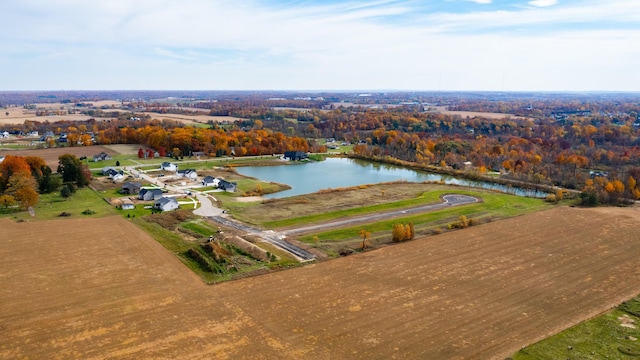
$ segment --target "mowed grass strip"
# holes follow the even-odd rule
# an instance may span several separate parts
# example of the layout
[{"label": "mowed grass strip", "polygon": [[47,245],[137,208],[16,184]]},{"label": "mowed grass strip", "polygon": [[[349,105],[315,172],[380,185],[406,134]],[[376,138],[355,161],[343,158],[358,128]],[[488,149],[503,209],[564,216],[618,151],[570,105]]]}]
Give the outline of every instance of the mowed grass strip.
[{"label": "mowed grass strip", "polygon": [[[434,211],[376,222],[368,224],[363,224],[301,236],[299,240],[306,242],[312,242],[315,235],[321,241],[340,241],[357,237],[361,228],[373,233],[377,232],[390,231],[394,224],[401,223],[405,224],[412,223],[416,226],[428,224],[438,224],[448,221],[456,221],[462,214],[469,219],[477,217],[496,219],[512,217],[545,209],[552,206],[542,200],[488,192],[461,191],[456,193],[483,198],[482,202],[466,205],[457,206]],[[436,193],[437,197],[451,192],[444,191]]]},{"label": "mowed grass strip", "polygon": [[411,221],[416,224],[434,221],[454,215],[467,215],[479,212],[489,212],[498,217],[508,217],[542,209],[548,207],[542,200],[495,193],[464,190],[447,190],[427,191],[416,198],[388,203],[342,210],[273,221],[264,222],[260,225],[270,228],[296,226],[321,222],[381,212],[415,207],[425,205],[441,203],[441,197],[451,193],[473,196],[481,199],[481,203],[466,205],[448,209],[434,211],[429,213],[405,217],[403,221]]}]

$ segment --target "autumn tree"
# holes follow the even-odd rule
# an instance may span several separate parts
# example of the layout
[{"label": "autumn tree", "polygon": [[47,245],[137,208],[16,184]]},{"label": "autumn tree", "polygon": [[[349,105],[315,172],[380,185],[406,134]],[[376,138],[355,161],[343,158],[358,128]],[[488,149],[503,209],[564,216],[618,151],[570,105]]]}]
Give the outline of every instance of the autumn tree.
[{"label": "autumn tree", "polygon": [[370,232],[363,229],[361,229],[359,233],[362,238],[362,249],[364,250],[369,244],[369,240],[368,240],[371,234]]},{"label": "autumn tree", "polygon": [[16,201],[20,203],[21,207],[25,209],[38,203],[39,195],[37,191],[37,183],[33,177],[29,174],[21,173],[16,173],[10,177],[7,185],[6,194],[12,196]]},{"label": "autumn tree", "polygon": [[16,202],[15,198],[11,195],[5,194],[4,195],[0,195],[0,205],[2,205],[6,208],[10,207],[8,206],[13,206]]},{"label": "autumn tree", "polygon": [[0,164],[0,192],[6,189],[8,185],[9,180],[13,175],[20,174],[31,175],[31,169],[24,157],[10,155],[6,155],[4,160]]},{"label": "autumn tree", "polygon": [[398,223],[398,224],[393,225],[392,230],[392,242],[401,242],[411,240],[415,236],[413,223],[405,224]]},{"label": "autumn tree", "polygon": [[60,185],[59,177],[55,176],[52,172],[51,168],[46,164],[42,158],[29,156],[25,157],[25,161],[29,164],[31,171],[32,175],[38,184],[38,189],[39,193],[43,194],[50,193],[58,189]]}]

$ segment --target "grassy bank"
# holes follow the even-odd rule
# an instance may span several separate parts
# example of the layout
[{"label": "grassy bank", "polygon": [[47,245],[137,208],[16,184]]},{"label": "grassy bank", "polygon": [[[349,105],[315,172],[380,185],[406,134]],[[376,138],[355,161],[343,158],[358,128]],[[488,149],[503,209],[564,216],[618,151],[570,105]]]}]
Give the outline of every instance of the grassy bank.
[{"label": "grassy bank", "polygon": [[[466,191],[460,190],[455,193],[473,196],[481,198],[482,202],[443,209],[425,213],[381,221],[375,223],[343,228],[322,232],[301,237],[300,240],[307,242],[312,242],[315,235],[320,241],[328,241],[332,242],[358,238],[360,229],[364,229],[375,234],[381,232],[389,233],[395,223],[413,223],[418,230],[434,227],[442,227],[449,223],[457,221],[459,217],[463,215],[470,219],[478,219],[484,221],[511,217],[545,209],[552,206],[539,199],[534,199],[496,193],[475,191]],[[430,201],[435,197],[439,202],[439,197],[451,192],[447,190],[432,191],[425,199],[424,204],[435,203]],[[397,205],[396,209],[403,208]],[[414,202],[408,202],[413,206]]]},{"label": "grassy bank", "polygon": [[577,325],[533,345],[527,346],[512,356],[512,360],[557,359],[626,359],[640,356],[640,345],[637,340],[640,336],[640,331],[637,327],[640,317],[640,297],[636,297],[613,310],[595,318]]}]

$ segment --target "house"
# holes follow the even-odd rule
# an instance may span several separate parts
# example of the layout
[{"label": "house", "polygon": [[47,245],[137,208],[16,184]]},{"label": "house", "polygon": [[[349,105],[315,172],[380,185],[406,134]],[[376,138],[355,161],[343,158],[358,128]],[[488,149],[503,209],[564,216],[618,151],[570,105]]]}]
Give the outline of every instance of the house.
[{"label": "house", "polygon": [[220,180],[211,176],[205,176],[202,181],[202,185],[205,186],[213,186],[217,187]]},{"label": "house", "polygon": [[100,152],[102,153],[93,156],[94,163],[95,162],[103,161],[107,160],[111,160],[112,158],[110,155],[104,152]]},{"label": "house", "polygon": [[127,182],[122,185],[121,190],[120,192],[124,194],[128,194],[132,195],[137,194],[140,192],[142,184],[138,182]]},{"label": "house", "polygon": [[124,199],[122,200],[121,209],[124,210],[131,210],[135,209],[135,205],[133,203],[130,199]]},{"label": "house", "polygon": [[177,173],[177,177],[180,178],[187,178],[191,180],[196,180],[197,176],[197,173],[195,169],[187,169],[185,170],[178,170]]},{"label": "house", "polygon": [[162,197],[163,191],[162,193],[162,189],[157,188],[147,189],[149,188],[144,188],[139,191],[138,195],[138,199],[147,201],[156,200]]},{"label": "house", "polygon": [[162,170],[167,171],[176,172],[177,170],[177,165],[167,162],[162,162],[161,167]]},{"label": "house", "polygon": [[154,206],[153,204],[154,209],[160,210],[163,211],[169,211],[177,209],[179,205],[176,199],[172,197],[162,197],[154,201]]},{"label": "house", "polygon": [[0,138],[7,138],[9,137],[9,133],[7,131],[3,131],[1,132],[0,133]]},{"label": "house", "polygon": [[300,161],[308,158],[308,157],[306,153],[301,151],[288,151],[284,153],[284,158],[293,161]]},{"label": "house", "polygon": [[110,169],[108,172],[108,177],[114,181],[122,180],[124,177],[124,173],[121,171],[117,171],[114,169]]},{"label": "house", "polygon": [[37,137],[39,136],[39,132],[37,131],[32,131],[28,132],[26,136],[31,137]]},{"label": "house", "polygon": [[218,188],[226,191],[227,192],[235,192],[237,189],[237,183],[228,182],[228,181],[220,179],[218,184],[217,186]]},{"label": "house", "polygon": [[115,168],[110,166],[106,167],[105,166],[102,170],[102,175],[109,175],[109,174],[111,170],[115,170]]}]

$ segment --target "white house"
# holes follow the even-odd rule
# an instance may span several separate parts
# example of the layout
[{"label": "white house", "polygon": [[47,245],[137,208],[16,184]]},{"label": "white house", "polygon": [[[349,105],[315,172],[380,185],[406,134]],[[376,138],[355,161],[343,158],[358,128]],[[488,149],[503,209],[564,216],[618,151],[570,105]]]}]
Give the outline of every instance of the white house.
[{"label": "white house", "polygon": [[176,199],[172,197],[162,197],[154,201],[154,208],[163,211],[168,211],[178,209],[179,205]]},{"label": "white house", "polygon": [[139,191],[138,195],[138,199],[148,201],[153,200],[157,200],[161,198],[163,194],[162,189],[158,188],[143,188]]},{"label": "white house", "polygon": [[129,199],[123,199],[122,202],[121,209],[124,210],[131,210],[135,209],[135,206],[133,202]]},{"label": "white house", "polygon": [[192,180],[196,180],[197,178],[197,173],[195,169],[187,169],[185,170],[178,170],[177,173],[178,178],[184,178],[182,177]]},{"label": "white house", "polygon": [[1,132],[0,133],[0,138],[7,138],[9,137],[9,133],[7,131],[3,131]]},{"label": "white house", "polygon": [[163,162],[161,165],[161,169],[165,171],[167,171],[176,172],[177,170],[177,166],[178,165],[167,162]]},{"label": "white house", "polygon": [[116,181],[124,179],[124,173],[121,171],[117,171],[113,169],[111,169],[108,171],[108,175],[111,180]]},{"label": "white house", "polygon": [[218,187],[218,185],[220,181],[220,179],[215,178],[211,176],[205,176],[202,181],[202,185],[205,186],[209,186]]}]

